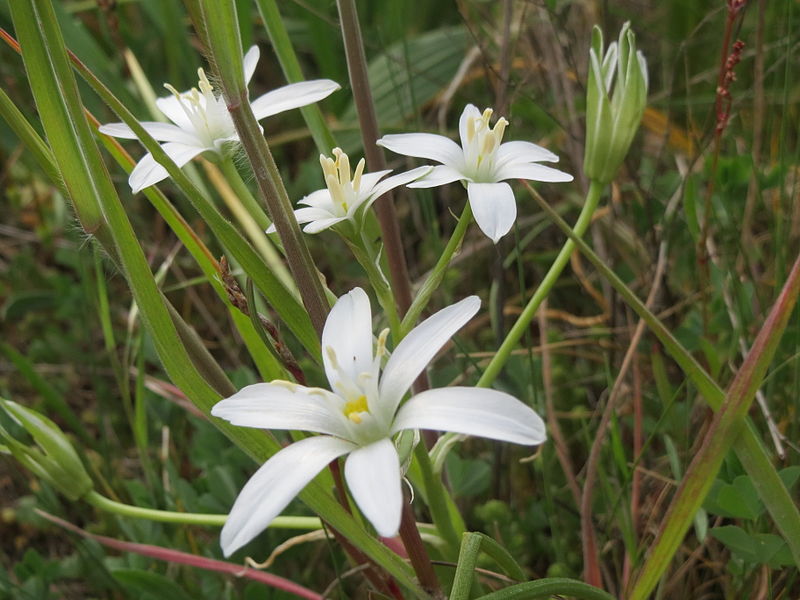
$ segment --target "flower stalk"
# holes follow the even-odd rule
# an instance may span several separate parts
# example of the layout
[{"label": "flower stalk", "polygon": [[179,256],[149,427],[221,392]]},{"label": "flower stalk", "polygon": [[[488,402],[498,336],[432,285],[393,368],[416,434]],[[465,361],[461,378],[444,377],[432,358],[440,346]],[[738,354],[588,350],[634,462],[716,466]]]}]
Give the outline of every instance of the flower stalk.
[{"label": "flower stalk", "polygon": [[[191,513],[171,511],[140,507],[119,502],[110,499],[93,490],[88,493],[82,499],[100,510],[126,517],[136,518],[159,522],[190,525],[222,527],[229,516],[225,514],[213,514]],[[269,527],[274,528],[301,530],[314,530],[323,527],[319,517],[278,516],[270,523]]]},{"label": "flower stalk", "polygon": [[[375,110],[368,78],[366,62],[357,11],[354,0],[337,0],[348,69],[353,96],[359,120],[366,161],[371,171],[378,171],[386,169],[386,162],[383,151],[374,144],[380,138]],[[380,227],[394,295],[400,315],[404,315],[412,303],[412,297],[409,276],[393,199],[390,193],[375,203],[375,210]]]},{"label": "flower stalk", "polygon": [[[235,4],[210,0],[202,0],[200,4],[207,35],[208,51],[213,60],[230,114],[246,154],[252,166],[260,195],[274,224],[285,249],[287,260],[314,328],[321,334],[328,311],[328,305],[320,278],[296,220],[293,216],[291,204],[277,166],[248,100],[247,88],[244,84],[239,34]],[[229,42],[233,36],[235,43]]]},{"label": "flower stalk", "polygon": [[[526,331],[542,302],[546,299],[568,262],[576,244],[569,238],[562,248],[545,276],[497,351],[487,366],[476,385],[480,387],[487,387],[492,384],[509,358],[514,348]],[[605,184],[592,180],[583,207],[573,229],[576,236],[582,237],[588,228],[599,203]]]}]

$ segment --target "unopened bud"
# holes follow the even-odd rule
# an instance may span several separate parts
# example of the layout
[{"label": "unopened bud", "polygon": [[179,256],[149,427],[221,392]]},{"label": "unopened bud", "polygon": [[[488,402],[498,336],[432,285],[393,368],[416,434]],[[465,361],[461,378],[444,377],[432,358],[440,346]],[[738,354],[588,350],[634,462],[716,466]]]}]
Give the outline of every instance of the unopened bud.
[{"label": "unopened bud", "polygon": [[587,124],[584,169],[589,179],[606,184],[613,179],[627,152],[640,123],[646,103],[648,84],[646,61],[642,53],[636,50],[635,36],[628,23],[622,27],[618,42],[613,42],[605,51],[601,31],[596,25],[592,33],[587,90],[586,120]]},{"label": "unopened bud", "polygon": [[0,422],[0,436],[6,448],[16,459],[40,478],[52,485],[71,500],[77,500],[93,489],[93,484],[74,448],[64,434],[56,424],[36,411],[8,400],[0,399],[0,407],[8,417],[25,429],[35,442],[36,446],[30,446],[17,439]]}]

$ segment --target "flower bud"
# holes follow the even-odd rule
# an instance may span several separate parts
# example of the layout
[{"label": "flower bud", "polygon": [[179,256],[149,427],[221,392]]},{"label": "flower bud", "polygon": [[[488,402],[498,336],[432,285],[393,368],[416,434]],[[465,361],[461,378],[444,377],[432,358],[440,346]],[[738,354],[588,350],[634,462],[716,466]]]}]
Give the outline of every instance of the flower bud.
[{"label": "flower bud", "polygon": [[621,29],[618,42],[611,43],[605,53],[602,32],[596,25],[593,30],[587,88],[586,141],[584,168],[586,175],[592,180],[604,183],[611,181],[625,156],[642,118],[647,98],[648,80],[646,61],[641,52],[636,50],[635,36],[627,22]]},{"label": "flower bud", "polygon": [[46,481],[71,500],[77,500],[93,489],[93,484],[74,448],[59,427],[49,419],[35,411],[8,400],[0,399],[0,408],[15,422],[25,429],[35,442],[37,446],[29,446],[17,439],[0,422],[0,437],[8,450],[16,459],[40,478]]}]

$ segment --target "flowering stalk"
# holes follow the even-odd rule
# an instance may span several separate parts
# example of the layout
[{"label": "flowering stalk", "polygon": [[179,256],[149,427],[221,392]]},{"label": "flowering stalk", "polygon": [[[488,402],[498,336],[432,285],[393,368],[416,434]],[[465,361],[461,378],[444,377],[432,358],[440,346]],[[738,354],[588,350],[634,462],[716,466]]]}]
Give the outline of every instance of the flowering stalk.
[{"label": "flowering stalk", "polygon": [[[367,73],[366,62],[356,6],[353,0],[337,0],[351,86],[359,120],[366,160],[370,170],[379,171],[386,168],[386,162],[382,150],[375,145],[379,135],[376,115]],[[411,304],[411,292],[409,276],[393,200],[388,194],[384,199],[376,203],[375,208],[381,231],[381,236],[386,252],[393,292],[396,299],[400,315],[404,315]]]},{"label": "flowering stalk", "polygon": [[[222,527],[229,516],[224,514],[206,514],[179,512],[140,507],[118,502],[105,497],[95,491],[89,491],[82,499],[98,509],[127,517],[143,519],[159,522],[193,525]],[[275,528],[306,530],[320,529],[323,525],[318,517],[283,516],[277,516],[268,527]]]},{"label": "flowering stalk", "polygon": [[418,291],[410,307],[403,318],[400,329],[402,335],[411,330],[419,317],[426,307],[432,294],[439,286],[454,255],[460,247],[468,227],[472,220],[472,212],[469,203],[467,203],[448,242],[427,278]]},{"label": "flowering stalk", "polygon": [[[569,238],[562,248],[545,276],[504,340],[497,352],[490,361],[476,385],[486,387],[492,384],[509,358],[513,349],[522,337],[529,326],[543,300],[547,297],[561,274],[575,248],[574,242]],[[582,237],[588,228],[598,204],[605,184],[592,180],[583,207],[573,229],[576,236]]]},{"label": "flowering stalk", "polygon": [[303,302],[317,332],[321,333],[329,306],[317,271],[298,225],[292,214],[291,204],[277,166],[250,105],[246,87],[244,83],[239,34],[236,16],[236,6],[232,3],[202,0],[200,4],[206,31],[209,54],[213,59],[230,114],[244,149],[252,165],[259,192],[284,246],[288,263],[300,291]]}]

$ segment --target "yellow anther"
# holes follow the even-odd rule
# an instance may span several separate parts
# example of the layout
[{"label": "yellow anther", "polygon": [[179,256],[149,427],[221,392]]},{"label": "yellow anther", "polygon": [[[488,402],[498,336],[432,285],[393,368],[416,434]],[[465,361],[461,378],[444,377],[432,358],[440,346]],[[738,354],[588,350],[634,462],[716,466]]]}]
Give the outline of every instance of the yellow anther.
[{"label": "yellow anther", "polygon": [[378,357],[383,357],[387,353],[386,348],[386,342],[391,329],[387,328],[383,329],[378,336],[377,342],[376,355]]},{"label": "yellow anther", "polygon": [[203,94],[213,93],[213,87],[208,80],[203,68],[198,68],[198,72],[197,70],[199,80],[198,85]]},{"label": "yellow anther", "polygon": [[357,193],[360,189],[361,178],[365,167],[365,160],[363,157],[358,163],[356,167],[355,173],[352,182],[353,188]]},{"label": "yellow anther", "polygon": [[345,184],[350,182],[350,174],[351,176],[349,158],[346,153],[340,152],[337,157],[339,165],[338,172],[339,170],[339,180],[341,184]]},{"label": "yellow anther", "polygon": [[359,397],[346,403],[343,409],[345,416],[353,422],[357,424],[362,422],[361,414],[369,411],[368,408],[367,400],[365,395],[360,395]]}]

